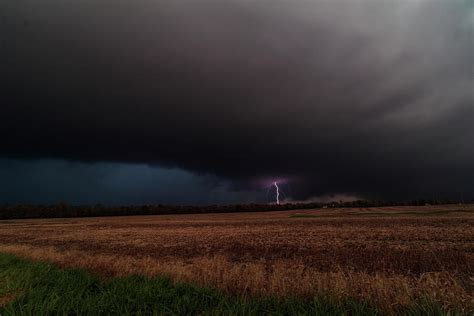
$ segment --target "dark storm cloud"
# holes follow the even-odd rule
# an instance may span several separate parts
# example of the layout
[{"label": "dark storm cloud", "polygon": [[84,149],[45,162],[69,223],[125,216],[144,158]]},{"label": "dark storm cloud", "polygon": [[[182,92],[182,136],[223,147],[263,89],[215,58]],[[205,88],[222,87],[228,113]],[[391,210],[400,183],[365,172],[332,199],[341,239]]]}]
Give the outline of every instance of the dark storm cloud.
[{"label": "dark storm cloud", "polygon": [[1,156],[13,158],[54,158],[69,160],[138,163],[175,167],[231,180],[236,188],[248,188],[260,178],[292,178],[295,199],[335,193],[356,194],[361,196],[402,198],[425,194],[457,196],[474,188],[474,153],[473,40],[474,15],[471,1],[408,0],[404,1],[179,1],[111,1],[7,0],[0,4],[2,44],[0,52],[3,83],[1,90],[2,122],[0,126]]},{"label": "dark storm cloud", "polygon": [[4,159],[0,159],[0,203],[28,203],[45,204],[56,203],[61,201],[73,204],[89,204],[104,203],[110,205],[161,203],[170,204],[183,204],[238,203],[254,201],[262,197],[258,192],[242,191],[233,193],[229,188],[229,184],[220,180],[218,184],[212,176],[198,176],[182,170],[157,168],[141,164],[99,163],[85,163],[54,160],[19,161]]}]

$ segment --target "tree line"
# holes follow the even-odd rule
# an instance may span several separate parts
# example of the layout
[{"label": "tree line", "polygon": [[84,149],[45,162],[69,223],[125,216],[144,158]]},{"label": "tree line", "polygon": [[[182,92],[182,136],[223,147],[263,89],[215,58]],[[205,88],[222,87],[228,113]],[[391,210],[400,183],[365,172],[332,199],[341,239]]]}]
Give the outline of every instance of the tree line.
[{"label": "tree line", "polygon": [[157,215],[184,214],[217,213],[246,212],[255,212],[285,210],[304,209],[333,208],[339,208],[343,207],[348,208],[395,206],[412,206],[454,204],[460,203],[460,201],[448,199],[416,199],[418,200],[402,201],[360,200],[347,202],[339,201],[327,203],[312,202],[304,203],[262,204],[255,203],[228,205],[186,206],[155,204],[151,205],[106,206],[101,204],[72,206],[66,203],[61,203],[50,205],[33,205],[23,204],[9,205],[11,204],[0,205],[0,219],[50,218],[90,217],[103,216]]}]

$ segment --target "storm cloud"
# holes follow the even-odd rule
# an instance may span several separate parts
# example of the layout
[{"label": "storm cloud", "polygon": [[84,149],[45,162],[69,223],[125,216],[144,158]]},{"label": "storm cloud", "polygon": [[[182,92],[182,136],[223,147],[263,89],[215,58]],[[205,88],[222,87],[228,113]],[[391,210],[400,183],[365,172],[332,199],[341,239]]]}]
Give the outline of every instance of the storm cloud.
[{"label": "storm cloud", "polygon": [[472,1],[411,0],[395,1],[269,1],[226,0],[220,1],[84,0],[75,2],[54,0],[6,0],[0,4],[1,41],[0,56],[3,82],[1,88],[0,157],[17,160],[56,159],[86,163],[142,164],[167,168],[178,168],[199,175],[209,175],[230,183],[233,190],[252,190],[264,179],[286,179],[292,183],[292,198],[296,200],[333,194],[343,194],[374,198],[414,198],[421,195],[458,197],[460,192],[467,195],[474,187],[474,115],[473,46],[474,10]]}]

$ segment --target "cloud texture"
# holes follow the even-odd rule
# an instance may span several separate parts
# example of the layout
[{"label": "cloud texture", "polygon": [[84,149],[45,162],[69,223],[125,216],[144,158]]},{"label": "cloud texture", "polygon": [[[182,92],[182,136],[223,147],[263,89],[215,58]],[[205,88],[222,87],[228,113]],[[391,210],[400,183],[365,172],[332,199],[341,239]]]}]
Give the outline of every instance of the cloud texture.
[{"label": "cloud texture", "polygon": [[54,0],[7,0],[0,4],[2,78],[7,79],[1,86],[0,156],[13,159],[36,159],[49,158],[88,162],[136,163],[178,168],[201,174],[209,174],[231,182],[234,189],[252,189],[262,179],[291,179],[294,199],[338,193],[377,198],[411,198],[425,194],[455,197],[474,188],[474,120],[473,45],[474,9],[471,1],[410,0],[394,1],[268,1],[227,0],[221,1],[82,0],[73,2]]}]

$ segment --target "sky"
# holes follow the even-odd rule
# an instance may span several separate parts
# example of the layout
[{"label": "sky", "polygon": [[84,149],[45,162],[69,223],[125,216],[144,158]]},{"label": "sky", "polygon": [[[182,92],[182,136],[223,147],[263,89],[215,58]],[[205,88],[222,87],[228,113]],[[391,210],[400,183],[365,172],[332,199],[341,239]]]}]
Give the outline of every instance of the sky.
[{"label": "sky", "polygon": [[177,204],[212,204],[271,202],[274,197],[272,182],[281,184],[285,201],[366,198],[401,200],[420,198],[474,198],[474,3],[470,0],[291,0],[79,0],[6,0],[0,2],[0,107],[0,203],[12,203],[137,204],[154,203]]}]

